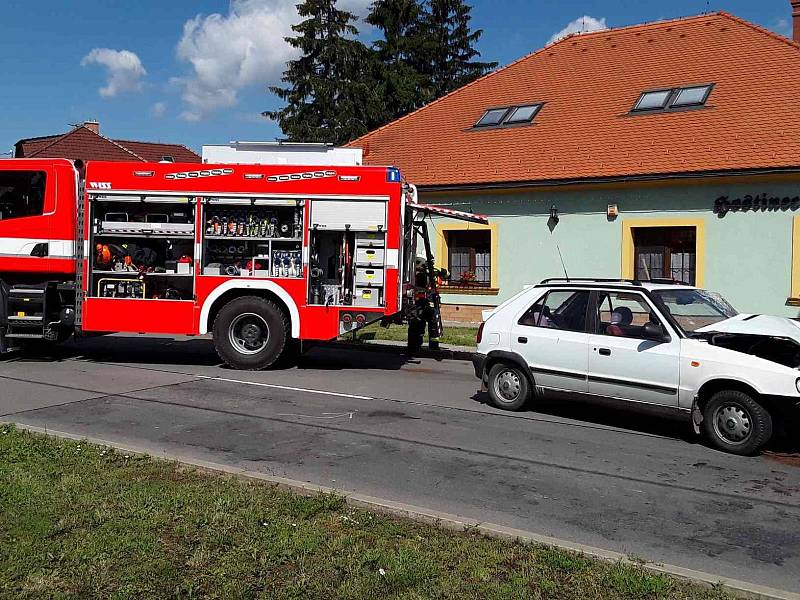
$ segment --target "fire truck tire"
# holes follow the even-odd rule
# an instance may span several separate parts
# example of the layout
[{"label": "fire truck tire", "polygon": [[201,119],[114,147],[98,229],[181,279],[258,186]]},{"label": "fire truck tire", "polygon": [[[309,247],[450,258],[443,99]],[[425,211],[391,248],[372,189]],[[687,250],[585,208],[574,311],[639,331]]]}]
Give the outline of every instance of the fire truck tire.
[{"label": "fire truck tire", "polygon": [[215,318],[213,326],[213,336],[216,352],[225,363],[238,370],[259,370],[268,368],[276,364],[281,359],[289,345],[290,322],[285,313],[272,301],[254,296],[246,296],[234,299],[224,305]]}]

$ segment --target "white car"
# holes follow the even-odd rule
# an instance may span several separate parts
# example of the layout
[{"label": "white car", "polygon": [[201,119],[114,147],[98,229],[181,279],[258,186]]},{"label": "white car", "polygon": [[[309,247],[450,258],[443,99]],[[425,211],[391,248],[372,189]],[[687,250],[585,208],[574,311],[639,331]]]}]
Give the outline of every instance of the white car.
[{"label": "white car", "polygon": [[771,439],[774,427],[792,422],[800,415],[800,323],[789,318],[738,314],[720,295],[674,282],[582,279],[551,279],[529,287],[495,309],[486,312],[478,336],[478,350],[472,362],[495,407],[520,411],[532,397],[577,395],[650,409],[691,420],[697,433],[702,430],[713,445],[727,452],[744,455],[756,453]]}]

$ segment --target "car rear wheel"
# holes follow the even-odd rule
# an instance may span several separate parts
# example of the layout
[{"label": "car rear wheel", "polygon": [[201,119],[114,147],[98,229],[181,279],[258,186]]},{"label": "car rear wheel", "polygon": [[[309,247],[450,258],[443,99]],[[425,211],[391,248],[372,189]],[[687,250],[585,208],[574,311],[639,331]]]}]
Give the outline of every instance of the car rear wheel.
[{"label": "car rear wheel", "polygon": [[274,303],[266,299],[253,296],[247,296],[234,299],[225,305],[218,314],[213,324],[213,335],[215,347],[221,359],[231,367],[241,370],[255,370],[264,369],[274,365],[284,354],[289,344],[289,322],[284,312]]},{"label": "car rear wheel", "polygon": [[488,385],[489,395],[493,405],[501,409],[515,411],[521,410],[530,399],[530,384],[526,376],[518,366],[502,363],[497,363],[490,368],[488,379]]},{"label": "car rear wheel", "polygon": [[741,455],[751,455],[756,453],[767,444],[772,436],[773,427],[771,415],[763,406],[746,393],[736,390],[725,390],[715,393],[705,407],[703,425],[706,436],[713,445],[726,452]]}]

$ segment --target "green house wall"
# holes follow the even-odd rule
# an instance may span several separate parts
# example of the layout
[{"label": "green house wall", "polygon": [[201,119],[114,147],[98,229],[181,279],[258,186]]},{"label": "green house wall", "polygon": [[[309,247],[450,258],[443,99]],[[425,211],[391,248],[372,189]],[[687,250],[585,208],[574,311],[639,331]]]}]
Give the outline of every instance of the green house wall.
[{"label": "green house wall", "polygon": [[[499,304],[527,285],[548,277],[563,277],[564,273],[558,253],[559,248],[570,277],[621,278],[623,225],[626,219],[660,219],[691,218],[705,220],[705,288],[722,293],[739,311],[799,317],[800,309],[785,306],[791,290],[793,217],[800,212],[789,207],[782,210],[731,212],[721,217],[713,212],[715,200],[726,195],[731,199],[764,194],[779,197],[800,196],[800,180],[792,182],[785,179],[758,183],[639,185],[589,189],[550,188],[541,191],[453,194],[422,194],[422,201],[485,214],[498,226],[498,296],[445,294],[442,301],[447,304],[480,305]],[[557,206],[560,221],[551,231],[548,225],[551,206]],[[610,220],[606,214],[609,203],[618,205],[619,217]],[[439,244],[432,240],[437,252]]]}]

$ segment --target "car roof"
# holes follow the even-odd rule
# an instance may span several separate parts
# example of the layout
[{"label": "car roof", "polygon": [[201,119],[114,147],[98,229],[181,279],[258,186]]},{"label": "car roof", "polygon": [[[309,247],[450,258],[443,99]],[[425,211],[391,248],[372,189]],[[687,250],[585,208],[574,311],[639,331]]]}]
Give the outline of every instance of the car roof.
[{"label": "car roof", "polygon": [[612,288],[616,289],[625,288],[633,290],[637,289],[651,291],[681,289],[688,290],[699,289],[694,286],[675,281],[667,280],[637,280],[615,279],[575,278],[553,278],[542,280],[539,284],[535,284],[526,287],[536,288],[553,287],[573,287]]}]

